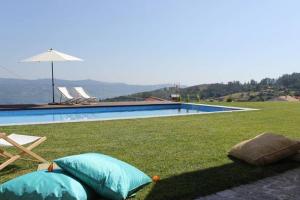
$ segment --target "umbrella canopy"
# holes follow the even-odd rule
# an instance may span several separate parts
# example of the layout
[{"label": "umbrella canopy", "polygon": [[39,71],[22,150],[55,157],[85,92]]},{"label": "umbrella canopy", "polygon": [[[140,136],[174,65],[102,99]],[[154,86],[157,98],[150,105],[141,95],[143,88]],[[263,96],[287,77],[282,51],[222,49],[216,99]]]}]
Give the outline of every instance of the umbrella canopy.
[{"label": "umbrella canopy", "polygon": [[51,62],[52,76],[52,97],[53,103],[55,103],[54,90],[54,75],[53,66],[53,62],[74,61],[83,61],[82,59],[57,51],[56,51],[51,48],[46,52],[39,54],[23,60],[20,62]]},{"label": "umbrella canopy", "polygon": [[26,59],[21,61],[24,62],[55,62],[60,61],[58,62],[65,61],[83,61],[82,59],[66,54],[60,52],[52,49],[49,49],[48,51],[34,56]]}]

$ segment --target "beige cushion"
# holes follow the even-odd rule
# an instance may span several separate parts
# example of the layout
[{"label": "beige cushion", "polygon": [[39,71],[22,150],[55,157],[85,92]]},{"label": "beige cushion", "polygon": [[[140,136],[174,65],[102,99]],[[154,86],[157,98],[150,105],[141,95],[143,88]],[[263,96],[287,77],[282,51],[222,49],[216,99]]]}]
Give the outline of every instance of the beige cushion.
[{"label": "beige cushion", "polygon": [[[38,165],[38,167],[37,171],[43,170],[47,170],[51,163],[42,163]],[[53,169],[61,169],[55,164],[57,163],[53,163]]]},{"label": "beige cushion", "polygon": [[244,141],[236,145],[230,150],[229,155],[245,161],[251,164],[258,165],[264,165],[268,164],[273,163],[287,157],[295,154],[300,148],[300,142],[295,140],[290,139],[283,136],[270,133],[264,133],[259,135],[252,139]]}]

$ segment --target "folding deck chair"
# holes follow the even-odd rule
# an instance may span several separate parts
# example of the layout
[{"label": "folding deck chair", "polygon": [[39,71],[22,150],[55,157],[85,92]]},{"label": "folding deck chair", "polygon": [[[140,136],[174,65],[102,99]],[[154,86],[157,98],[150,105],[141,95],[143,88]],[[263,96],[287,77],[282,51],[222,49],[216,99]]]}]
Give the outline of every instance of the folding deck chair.
[{"label": "folding deck chair", "polygon": [[93,102],[97,101],[97,98],[95,97],[90,96],[82,87],[74,87],[74,89],[82,100],[82,102]]},{"label": "folding deck chair", "polygon": [[[19,159],[24,159],[21,155],[26,154],[29,156],[33,158],[34,159],[30,159],[30,160],[38,162],[47,162],[45,159],[33,152],[32,153],[32,149],[38,146],[46,140],[46,137],[31,136],[15,134],[11,134],[8,136],[4,133],[0,133],[0,156],[1,156],[7,159],[6,161],[1,164],[0,165],[0,170],[4,169],[6,166],[14,162]],[[1,149],[1,147],[14,147],[20,151],[20,153],[16,154],[12,154],[8,152]],[[26,147],[22,145],[30,144],[30,143],[32,144],[28,146]]]},{"label": "folding deck chair", "polygon": [[[79,98],[75,98],[71,95],[66,87],[57,87],[58,90],[61,94],[60,99],[60,103],[71,104],[76,103],[81,99]],[[62,97],[66,98],[67,100],[63,102],[62,101]]]}]

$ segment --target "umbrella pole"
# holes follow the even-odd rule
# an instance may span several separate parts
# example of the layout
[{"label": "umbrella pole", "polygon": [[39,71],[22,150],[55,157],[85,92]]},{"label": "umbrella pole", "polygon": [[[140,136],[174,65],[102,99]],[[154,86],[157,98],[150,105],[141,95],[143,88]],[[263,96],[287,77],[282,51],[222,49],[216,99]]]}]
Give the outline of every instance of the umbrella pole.
[{"label": "umbrella pole", "polygon": [[54,78],[53,65],[53,61],[51,62],[52,76],[52,98],[53,102],[52,100],[53,104],[55,103],[54,90]]}]

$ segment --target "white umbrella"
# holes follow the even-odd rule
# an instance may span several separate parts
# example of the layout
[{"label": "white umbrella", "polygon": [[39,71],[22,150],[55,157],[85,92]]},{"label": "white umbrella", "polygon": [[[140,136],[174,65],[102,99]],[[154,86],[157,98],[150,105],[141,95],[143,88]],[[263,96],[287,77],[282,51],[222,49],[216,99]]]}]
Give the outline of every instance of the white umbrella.
[{"label": "white umbrella", "polygon": [[56,51],[51,48],[46,52],[42,53],[26,59],[21,61],[24,62],[51,62],[52,76],[52,95],[53,103],[55,103],[54,90],[54,77],[53,66],[53,62],[72,61],[83,61],[82,59],[69,55]]}]

